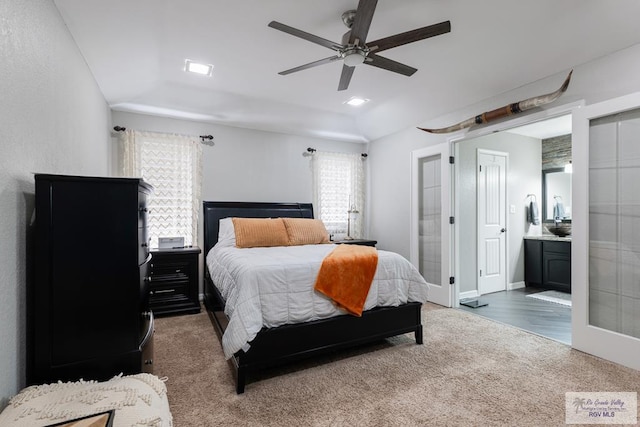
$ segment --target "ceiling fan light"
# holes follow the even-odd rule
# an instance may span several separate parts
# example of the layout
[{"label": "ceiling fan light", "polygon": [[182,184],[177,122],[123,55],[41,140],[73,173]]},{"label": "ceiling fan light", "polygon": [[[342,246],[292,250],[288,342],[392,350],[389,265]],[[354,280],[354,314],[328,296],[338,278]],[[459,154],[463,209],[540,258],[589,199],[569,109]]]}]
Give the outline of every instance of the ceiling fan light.
[{"label": "ceiling fan light", "polygon": [[358,65],[363,63],[365,59],[365,57],[362,53],[358,52],[350,52],[345,54],[344,59],[344,64],[351,67],[354,67]]}]

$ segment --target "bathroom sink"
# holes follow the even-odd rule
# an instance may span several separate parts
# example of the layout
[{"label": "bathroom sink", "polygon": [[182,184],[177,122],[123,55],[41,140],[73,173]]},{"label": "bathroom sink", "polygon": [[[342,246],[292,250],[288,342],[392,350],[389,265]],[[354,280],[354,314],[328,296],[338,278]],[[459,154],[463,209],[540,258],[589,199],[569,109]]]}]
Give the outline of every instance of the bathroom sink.
[{"label": "bathroom sink", "polygon": [[558,224],[548,225],[544,227],[551,233],[559,237],[565,237],[571,235],[571,223],[556,223]]}]

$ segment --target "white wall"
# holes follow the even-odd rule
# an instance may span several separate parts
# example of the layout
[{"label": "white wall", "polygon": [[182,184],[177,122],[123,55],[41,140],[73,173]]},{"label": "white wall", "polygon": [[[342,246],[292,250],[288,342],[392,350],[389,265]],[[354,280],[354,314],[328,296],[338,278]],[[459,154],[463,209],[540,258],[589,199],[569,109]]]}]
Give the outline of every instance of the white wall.
[{"label": "white wall", "polygon": [[[123,126],[129,129],[182,134],[187,135],[214,135],[213,146],[203,145],[203,187],[202,192],[204,200],[227,201],[302,202],[311,202],[311,176],[309,158],[306,151],[308,146],[323,151],[352,152],[360,153],[368,150],[368,144],[331,141],[323,139],[231,127],[227,126],[114,111],[112,115],[113,125]],[[112,152],[117,150],[117,139],[113,138]],[[114,173],[117,173],[117,161],[114,160]]]},{"label": "white wall", "polygon": [[[409,258],[410,237],[409,232],[410,184],[410,154],[412,150],[442,143],[461,135],[480,136],[485,134],[482,128],[450,134],[428,134],[412,127],[408,129],[371,142],[369,151],[371,182],[369,237],[378,239],[380,248],[393,250]],[[549,109],[583,100],[589,104],[640,90],[640,43],[616,53],[585,64],[576,64],[571,83],[566,93],[556,102],[545,107]],[[488,111],[530,97],[551,92],[560,86],[569,70],[565,73],[559,73],[517,89],[460,109],[451,113],[416,124],[416,126],[436,128],[450,125],[474,116],[484,111]],[[503,129],[510,127],[509,121],[502,121]],[[468,78],[476,78],[470,71]],[[482,84],[480,76],[477,84]],[[531,114],[536,112],[532,111],[523,114]],[[523,115],[512,117],[518,119]]]},{"label": "white wall", "polygon": [[[306,202],[312,202],[312,187],[310,161],[306,149],[310,147],[323,151],[363,153],[368,151],[368,144],[332,141],[323,139],[238,128],[220,125],[165,118],[125,112],[112,111],[113,125],[125,127],[129,129],[182,134],[187,135],[214,135],[213,145],[203,145],[203,166],[202,199],[206,201]],[[113,174],[119,174],[117,155],[119,145],[115,137],[112,142]],[[201,216],[198,239],[200,248],[204,248]],[[200,268],[202,272],[205,253],[201,254]]]},{"label": "white wall", "polygon": [[27,259],[32,247],[27,241],[31,234],[28,229],[34,210],[34,182],[32,172],[96,175],[108,174],[109,130],[110,112],[103,97],[52,1],[2,0],[0,4],[0,204],[0,391],[0,410],[6,405],[8,398],[25,385],[26,335],[26,288],[28,276]]},{"label": "white wall", "polygon": [[[457,142],[456,165],[459,180],[457,184],[460,214],[458,218],[460,240],[459,249],[459,276],[460,292],[477,290],[477,244],[476,173],[477,149],[481,148],[509,153],[507,181],[507,240],[509,268],[507,275],[507,283],[512,284],[524,281],[524,251],[523,236],[530,234],[541,234],[541,226],[530,225],[527,221],[527,194],[535,194],[538,201],[541,201],[541,140],[503,132]],[[508,205],[514,205],[515,213],[510,213]]]}]

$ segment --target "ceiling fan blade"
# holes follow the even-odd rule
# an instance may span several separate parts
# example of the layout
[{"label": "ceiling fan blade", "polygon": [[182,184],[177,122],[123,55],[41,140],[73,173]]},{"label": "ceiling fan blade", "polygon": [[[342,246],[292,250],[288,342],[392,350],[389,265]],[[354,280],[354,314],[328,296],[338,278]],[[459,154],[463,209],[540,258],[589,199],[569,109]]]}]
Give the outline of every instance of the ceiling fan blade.
[{"label": "ceiling fan blade", "polygon": [[367,43],[368,47],[377,53],[388,49],[439,35],[447,33],[451,31],[451,26],[450,21],[445,21],[440,23],[420,28],[373,41]]},{"label": "ceiling fan blade", "polygon": [[364,63],[368,65],[394,72],[407,76],[413,75],[417,70],[417,69],[390,59],[374,54],[370,53]]},{"label": "ceiling fan blade", "polygon": [[349,44],[354,44],[356,39],[360,40],[360,45],[364,44],[368,33],[369,29],[377,4],[377,0],[360,0],[356,10],[356,12],[350,34],[349,39]]},{"label": "ceiling fan blade", "polygon": [[348,87],[354,71],[356,67],[351,67],[343,64],[342,72],[341,75],[338,87],[338,91],[346,90]]},{"label": "ceiling fan blade", "polygon": [[309,63],[293,68],[283,71],[277,73],[281,75],[286,75],[303,70],[332,62],[341,59],[340,55],[330,57],[326,58]]},{"label": "ceiling fan blade", "polygon": [[315,43],[333,50],[338,51],[344,47],[342,45],[320,37],[314,35],[295,28],[289,26],[276,21],[272,21],[267,25],[270,27],[284,32],[311,42]]}]

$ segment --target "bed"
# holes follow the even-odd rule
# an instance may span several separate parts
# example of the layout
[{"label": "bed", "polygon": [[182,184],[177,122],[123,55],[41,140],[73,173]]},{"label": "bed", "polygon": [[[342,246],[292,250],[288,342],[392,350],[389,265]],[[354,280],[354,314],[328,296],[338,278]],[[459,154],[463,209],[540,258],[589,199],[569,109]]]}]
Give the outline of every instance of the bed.
[{"label": "bed", "polygon": [[[426,282],[419,276],[425,287],[424,296],[413,297],[414,301],[408,301],[393,306],[375,307],[365,310],[360,317],[339,313],[332,317],[272,327],[262,327],[245,348],[228,355],[235,372],[237,394],[244,393],[247,377],[250,372],[320,354],[370,342],[405,333],[414,333],[417,345],[423,343],[422,335],[421,312],[422,301],[426,298]],[[204,202],[204,252],[208,265],[210,260],[208,256],[218,241],[220,223],[221,219],[233,217],[246,218],[313,218],[313,206],[308,203],[221,202]],[[225,312],[225,300],[220,289],[214,283],[212,277],[221,277],[216,270],[212,276],[207,265],[204,281],[204,304],[222,343],[234,315],[229,316]],[[328,247],[333,245],[309,245]],[[308,251],[314,248],[304,248]]]}]

